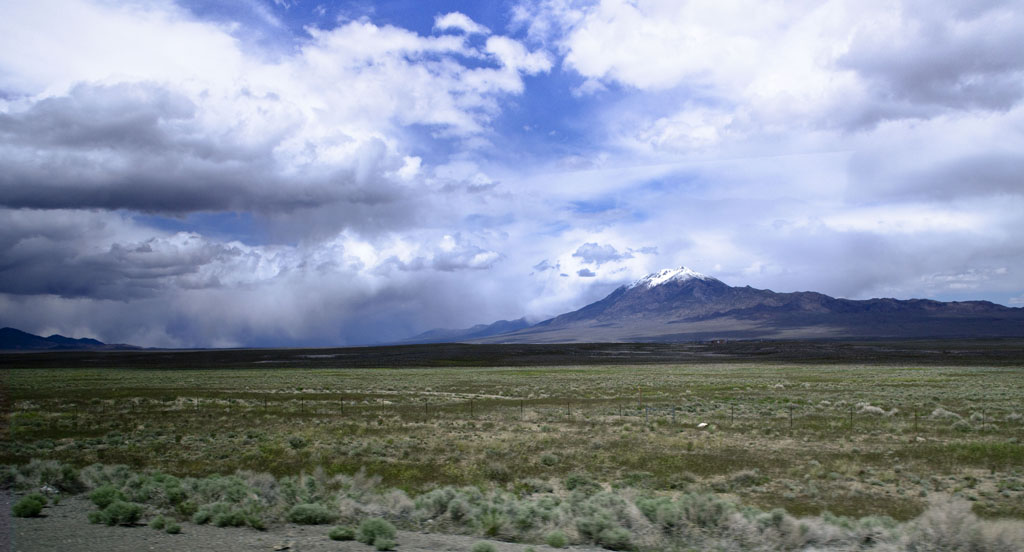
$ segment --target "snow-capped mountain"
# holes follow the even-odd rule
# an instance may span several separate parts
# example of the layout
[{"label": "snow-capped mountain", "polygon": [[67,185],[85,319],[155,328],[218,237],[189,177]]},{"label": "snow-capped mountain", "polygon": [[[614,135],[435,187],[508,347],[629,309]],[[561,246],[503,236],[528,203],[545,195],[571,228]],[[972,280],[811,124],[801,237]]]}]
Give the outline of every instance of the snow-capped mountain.
[{"label": "snow-capped mountain", "polygon": [[479,342],[516,342],[520,343],[569,342],[684,341],[714,339],[830,339],[952,337],[1024,337],[1024,308],[1011,308],[984,301],[946,302],[918,299],[905,300],[889,299],[852,300],[835,298],[815,292],[778,293],[749,287],[732,287],[715,278],[683,267],[658,271],[617,289],[603,299],[579,309],[520,330],[469,340]]},{"label": "snow-capped mountain", "polygon": [[685,281],[691,279],[711,280],[715,279],[692,270],[686,267],[680,267],[673,269],[665,269],[648,275],[632,283],[628,288],[635,288],[639,287],[650,288],[667,282],[676,281]]}]

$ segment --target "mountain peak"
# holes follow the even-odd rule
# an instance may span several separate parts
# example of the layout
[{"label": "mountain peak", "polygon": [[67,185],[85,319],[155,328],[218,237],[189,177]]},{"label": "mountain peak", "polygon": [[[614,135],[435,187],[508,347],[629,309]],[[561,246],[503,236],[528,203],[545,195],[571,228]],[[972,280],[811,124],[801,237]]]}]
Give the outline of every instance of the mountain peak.
[{"label": "mountain peak", "polygon": [[670,268],[661,270],[650,274],[632,283],[628,288],[651,288],[672,281],[685,281],[693,279],[703,280],[707,281],[716,279],[692,270],[684,266],[677,268]]}]

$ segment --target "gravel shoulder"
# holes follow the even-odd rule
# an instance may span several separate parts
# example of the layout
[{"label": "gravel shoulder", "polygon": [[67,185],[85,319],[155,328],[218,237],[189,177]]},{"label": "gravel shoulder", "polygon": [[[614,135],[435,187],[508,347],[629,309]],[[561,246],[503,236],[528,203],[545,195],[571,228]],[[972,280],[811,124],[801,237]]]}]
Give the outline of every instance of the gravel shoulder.
[{"label": "gravel shoulder", "polygon": [[[344,542],[332,541],[326,536],[331,526],[305,526],[283,523],[262,532],[249,528],[220,528],[183,522],[181,534],[172,535],[141,525],[134,527],[111,527],[89,523],[86,516],[93,507],[86,497],[66,497],[56,506],[48,506],[39,518],[12,518],[11,506],[18,497],[3,491],[0,495],[0,543],[9,543],[7,550],[19,552],[98,552],[191,551],[199,552],[250,551],[272,552],[276,550],[309,552],[330,551],[372,552],[374,547],[351,541]],[[474,544],[486,539],[464,536],[399,531],[397,552],[469,551]],[[498,552],[523,552],[530,545],[488,541],[494,544]],[[557,550],[543,545],[532,545],[537,552]],[[562,550],[583,551],[596,551],[601,549],[572,547]]]}]

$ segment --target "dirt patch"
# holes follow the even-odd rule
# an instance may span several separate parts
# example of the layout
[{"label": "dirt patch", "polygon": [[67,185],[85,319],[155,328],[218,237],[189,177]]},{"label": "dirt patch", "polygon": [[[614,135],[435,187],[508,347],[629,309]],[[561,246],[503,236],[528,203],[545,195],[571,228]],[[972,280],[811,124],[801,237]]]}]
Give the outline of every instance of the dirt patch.
[{"label": "dirt patch", "polygon": [[[292,552],[346,551],[369,552],[375,548],[356,542],[331,541],[327,536],[330,526],[306,526],[284,524],[262,531],[245,528],[220,528],[183,522],[181,534],[172,535],[141,525],[134,527],[112,527],[88,523],[87,514],[95,507],[84,497],[66,497],[58,505],[45,508],[41,518],[11,518],[11,506],[16,498],[5,492],[0,494],[0,507],[4,508],[0,520],[0,542],[10,542],[10,550],[17,552],[125,552],[185,550],[197,552],[254,551],[271,552],[277,550]],[[445,535],[398,531],[398,552],[469,551],[475,543],[486,539],[455,535]],[[523,552],[530,545],[489,541],[501,552]],[[532,545],[537,552],[557,550],[543,545]],[[567,550],[594,551],[601,549],[571,547]]]}]

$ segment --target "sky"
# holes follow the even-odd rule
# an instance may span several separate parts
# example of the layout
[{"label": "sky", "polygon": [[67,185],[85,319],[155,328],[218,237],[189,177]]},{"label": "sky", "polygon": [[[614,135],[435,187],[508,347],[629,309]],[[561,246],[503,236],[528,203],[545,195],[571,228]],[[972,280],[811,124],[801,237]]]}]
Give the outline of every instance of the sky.
[{"label": "sky", "polygon": [[351,0],[0,0],[0,320],[0,326],[153,347],[342,346],[391,342],[434,328],[457,328],[524,316],[533,322],[578,308],[652,271],[682,265],[732,284],[784,292],[809,290],[852,299],[879,297],[984,300],[1024,307],[1024,2],[992,0],[685,1],[681,0]]}]

